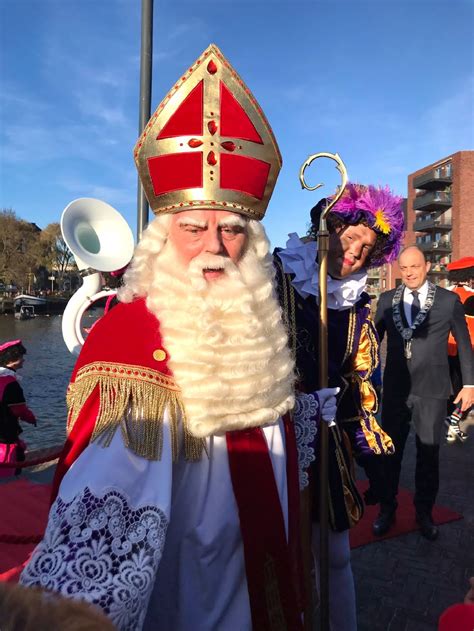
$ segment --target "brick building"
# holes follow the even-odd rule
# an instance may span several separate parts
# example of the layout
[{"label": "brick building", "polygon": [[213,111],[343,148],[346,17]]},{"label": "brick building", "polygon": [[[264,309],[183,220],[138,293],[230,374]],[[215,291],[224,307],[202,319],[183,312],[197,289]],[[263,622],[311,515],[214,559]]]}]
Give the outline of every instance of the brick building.
[{"label": "brick building", "polygon": [[[451,261],[473,254],[474,250],[474,151],[460,151],[420,169],[408,177],[407,228],[405,245],[416,243],[424,251],[427,258],[432,264],[429,278],[438,285],[447,285],[447,274],[446,265]],[[399,276],[396,268],[395,277]]]},{"label": "brick building", "polygon": [[[427,258],[432,264],[429,279],[433,282],[442,286],[447,286],[447,273],[446,266],[450,261],[474,254],[474,151],[460,151],[422,168],[408,176],[408,190],[404,209],[406,230],[404,238],[404,245],[418,244],[423,250]],[[368,292],[377,299],[381,292],[393,288],[400,283],[400,275],[397,263],[368,271]]]}]

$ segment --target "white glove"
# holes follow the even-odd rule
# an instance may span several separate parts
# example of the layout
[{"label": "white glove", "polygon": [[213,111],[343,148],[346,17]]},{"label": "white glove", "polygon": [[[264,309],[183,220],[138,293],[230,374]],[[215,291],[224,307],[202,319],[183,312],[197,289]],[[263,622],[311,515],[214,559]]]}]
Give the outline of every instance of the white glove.
[{"label": "white glove", "polygon": [[321,413],[321,417],[324,421],[329,423],[331,425],[335,425],[334,420],[336,415],[337,409],[337,401],[336,396],[339,392],[341,388],[338,387],[334,388],[326,388],[316,391],[316,393],[319,399]]}]

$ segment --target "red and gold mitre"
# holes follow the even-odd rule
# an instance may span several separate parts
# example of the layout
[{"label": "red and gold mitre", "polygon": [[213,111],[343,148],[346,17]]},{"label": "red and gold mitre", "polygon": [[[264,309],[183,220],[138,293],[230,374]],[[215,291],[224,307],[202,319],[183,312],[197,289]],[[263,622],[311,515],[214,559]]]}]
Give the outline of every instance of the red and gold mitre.
[{"label": "red and gold mitre", "polygon": [[134,155],[142,185],[154,214],[169,213],[192,209],[216,209],[237,212],[253,219],[262,219],[274,188],[282,162],[275,138],[266,118],[252,94],[217,46],[211,45],[182,76],[160,104],[135,146]]}]

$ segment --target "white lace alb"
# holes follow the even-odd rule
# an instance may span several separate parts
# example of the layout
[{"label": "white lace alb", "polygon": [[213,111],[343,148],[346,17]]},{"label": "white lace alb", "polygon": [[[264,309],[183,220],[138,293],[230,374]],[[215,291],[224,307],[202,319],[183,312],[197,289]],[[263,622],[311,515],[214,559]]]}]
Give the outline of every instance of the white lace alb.
[{"label": "white lace alb", "polygon": [[127,497],[118,489],[106,489],[100,497],[96,496],[87,487],[69,503],[58,498],[51,509],[48,525],[43,541],[37,546],[29,563],[19,579],[22,584],[50,589],[68,597],[79,598],[98,605],[110,618],[120,631],[136,631],[142,628],[157,569],[162,555],[168,523],[165,513],[155,506],[144,506],[133,510]]},{"label": "white lace alb", "polygon": [[319,410],[319,403],[317,398],[311,394],[299,393],[296,397],[295,408],[293,414],[294,427],[298,454],[299,478],[299,482],[300,490],[304,489],[309,483],[308,474],[308,469],[311,463],[315,458],[314,444],[317,432],[317,421]]}]

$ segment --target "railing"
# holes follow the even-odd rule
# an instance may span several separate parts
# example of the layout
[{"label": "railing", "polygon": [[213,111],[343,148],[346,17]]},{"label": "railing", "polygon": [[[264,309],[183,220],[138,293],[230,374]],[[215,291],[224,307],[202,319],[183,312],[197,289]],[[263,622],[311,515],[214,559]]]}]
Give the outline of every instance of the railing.
[{"label": "railing", "polygon": [[434,168],[414,178],[413,183],[413,188],[430,189],[438,188],[440,185],[443,186],[452,182],[452,176],[453,172],[452,163],[449,162]]},{"label": "railing", "polygon": [[452,225],[451,221],[442,220],[434,219],[428,215],[428,218],[418,217],[415,221],[413,225],[414,230],[419,231],[425,231],[429,229],[434,229],[438,228],[442,230],[452,230]]},{"label": "railing", "polygon": [[443,265],[432,265],[432,266],[427,274],[444,275],[448,274],[448,272],[447,268]]},{"label": "railing", "polygon": [[449,240],[441,240],[436,241],[432,240],[427,240],[423,241],[421,240],[417,240],[417,246],[423,251],[433,251],[435,250],[439,251],[450,252],[452,248],[451,241]]},{"label": "railing", "polygon": [[445,207],[451,206],[452,200],[451,191],[431,191],[419,197],[416,197],[413,202],[413,206],[414,210],[426,209],[427,210],[434,210]]}]

